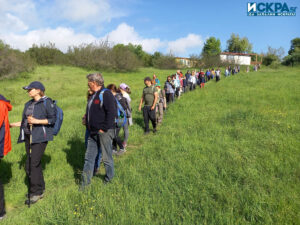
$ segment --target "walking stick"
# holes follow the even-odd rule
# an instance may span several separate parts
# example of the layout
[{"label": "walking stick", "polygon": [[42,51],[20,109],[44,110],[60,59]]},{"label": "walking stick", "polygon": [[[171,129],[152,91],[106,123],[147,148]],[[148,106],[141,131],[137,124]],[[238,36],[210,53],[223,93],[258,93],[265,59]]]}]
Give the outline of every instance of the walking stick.
[{"label": "walking stick", "polygon": [[28,179],[29,183],[28,190],[28,208],[30,208],[30,196],[31,180],[31,152],[32,136],[32,124],[30,124],[30,137],[29,152],[29,170]]}]

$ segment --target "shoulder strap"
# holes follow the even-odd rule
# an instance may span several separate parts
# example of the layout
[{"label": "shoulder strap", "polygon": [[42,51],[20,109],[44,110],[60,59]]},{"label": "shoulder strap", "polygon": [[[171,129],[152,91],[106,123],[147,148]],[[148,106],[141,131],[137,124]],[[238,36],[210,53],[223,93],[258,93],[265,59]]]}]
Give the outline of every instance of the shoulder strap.
[{"label": "shoulder strap", "polygon": [[100,101],[100,106],[103,107],[103,95],[105,91],[110,90],[106,88],[105,88],[100,92],[99,97],[99,98],[101,102]]}]

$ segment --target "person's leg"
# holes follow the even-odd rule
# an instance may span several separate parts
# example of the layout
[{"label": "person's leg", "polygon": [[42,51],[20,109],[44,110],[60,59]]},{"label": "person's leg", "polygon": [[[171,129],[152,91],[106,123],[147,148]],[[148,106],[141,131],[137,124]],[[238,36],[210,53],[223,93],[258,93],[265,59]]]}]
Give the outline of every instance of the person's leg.
[{"label": "person's leg", "polygon": [[149,130],[149,122],[148,109],[149,107],[148,106],[144,106],[143,110],[143,114],[145,127],[145,132],[148,132]]},{"label": "person's leg", "polygon": [[129,135],[129,117],[126,123],[123,128],[124,132],[124,137],[123,146],[126,147],[128,141]]},{"label": "person's leg", "polygon": [[119,149],[124,149],[124,148],[121,138],[120,139],[119,135],[121,128],[117,128],[116,130],[115,137],[116,142],[119,147]]},{"label": "person's leg", "polygon": [[106,171],[105,180],[107,182],[111,181],[114,175],[114,163],[112,155],[112,141],[115,134],[113,133],[115,133],[114,129],[109,129],[108,131],[103,133],[99,133],[100,144],[102,151],[102,155],[104,166]]},{"label": "person's leg", "polygon": [[42,195],[45,189],[45,184],[42,169],[42,165],[41,160],[47,145],[47,141],[43,143],[37,143],[31,144],[31,154],[30,167],[29,164],[29,151],[27,152],[28,164],[26,170],[27,168],[27,172],[28,176],[30,173],[30,193],[32,196],[37,195]]},{"label": "person's leg", "polygon": [[99,147],[99,141],[97,135],[90,135],[88,138],[88,144],[85,155],[85,161],[82,174],[82,179],[81,184],[82,186],[86,186],[90,184],[91,183],[91,179],[93,175],[95,163],[95,160],[98,153]]},{"label": "person's leg", "polygon": [[4,190],[2,182],[1,184],[1,179],[0,182],[0,217],[4,216],[6,214],[5,209],[5,205],[4,194]]},{"label": "person's leg", "polygon": [[158,120],[157,119],[158,123],[162,123],[163,117],[163,103],[159,103],[158,105],[158,109],[159,113]]},{"label": "person's leg", "polygon": [[156,109],[152,110],[151,109],[149,106],[148,114],[150,119],[152,123],[154,133],[156,130],[156,115],[155,110]]}]

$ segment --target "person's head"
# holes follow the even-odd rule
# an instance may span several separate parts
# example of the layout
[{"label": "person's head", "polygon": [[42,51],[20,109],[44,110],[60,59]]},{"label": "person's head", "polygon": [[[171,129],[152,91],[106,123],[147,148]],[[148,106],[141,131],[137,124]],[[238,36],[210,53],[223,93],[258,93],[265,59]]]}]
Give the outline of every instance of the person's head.
[{"label": "person's head", "polygon": [[145,77],[144,80],[144,84],[149,87],[150,85],[151,87],[152,82],[151,84],[152,81],[150,77]]},{"label": "person's head", "polygon": [[171,76],[168,76],[167,79],[168,82],[172,81],[171,80]]},{"label": "person's head", "polygon": [[177,70],[177,74],[179,75],[180,74],[180,70]]},{"label": "person's head", "polygon": [[115,84],[109,84],[107,87],[107,89],[110,89],[113,94],[114,95],[118,93],[120,93],[120,91],[116,86]]},{"label": "person's head", "polygon": [[31,82],[28,86],[23,87],[23,89],[27,90],[28,94],[31,98],[42,97],[46,94],[43,93],[45,92],[45,88],[43,84],[42,83],[38,81],[33,81],[35,82]]},{"label": "person's head", "polygon": [[93,74],[89,74],[85,77],[88,79],[88,86],[93,93],[96,92],[104,85],[104,81],[103,77],[101,73],[95,73]]},{"label": "person's head", "polygon": [[130,88],[127,84],[123,83],[121,83],[119,89],[122,91],[124,91],[128,93],[129,94],[131,94],[131,92]]},{"label": "person's head", "polygon": [[153,74],[153,79],[156,79],[156,74]]}]

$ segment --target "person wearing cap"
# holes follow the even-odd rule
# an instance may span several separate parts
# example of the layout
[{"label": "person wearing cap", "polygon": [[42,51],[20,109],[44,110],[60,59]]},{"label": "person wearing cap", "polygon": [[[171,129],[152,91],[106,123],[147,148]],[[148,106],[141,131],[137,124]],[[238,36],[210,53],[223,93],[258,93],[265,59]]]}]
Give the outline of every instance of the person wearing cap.
[{"label": "person wearing cap", "polygon": [[[25,147],[27,155],[26,164],[26,173],[30,180],[29,199],[25,200],[25,204],[31,204],[35,203],[42,198],[45,190],[45,184],[42,169],[41,160],[48,142],[53,140],[53,129],[56,119],[56,108],[51,99],[45,96],[45,87],[40,81],[35,81],[22,88],[27,90],[28,94],[32,99],[25,103],[21,122],[12,123],[10,127],[20,127],[20,134],[18,139],[18,143],[25,142]],[[30,135],[31,137],[31,144],[30,141]]]},{"label": "person wearing cap", "polygon": [[165,107],[166,109],[166,103],[165,90],[163,89],[161,89],[161,85],[160,82],[157,82],[155,85],[156,88],[158,93],[158,101],[156,110],[158,114],[157,119],[157,124],[161,124],[163,119],[163,112]]},{"label": "person wearing cap", "polygon": [[[12,105],[11,107],[10,101],[0,94],[0,160],[11,151],[11,144],[10,127],[8,117],[8,112],[12,110]],[[6,214],[5,209],[4,190],[2,184],[0,180],[0,220],[4,218],[5,214]]]},{"label": "person wearing cap", "polygon": [[130,94],[131,94],[130,88],[127,84],[123,83],[120,84],[120,89],[121,93],[126,100],[127,102],[127,107],[126,114],[128,119],[126,124],[123,127],[124,133],[124,137],[123,144],[124,148],[126,148],[129,136],[129,126],[132,125],[132,112],[131,103],[131,99],[129,95]]},{"label": "person wearing cap", "polygon": [[144,80],[144,84],[147,86],[143,89],[143,93],[140,102],[139,107],[139,111],[141,111],[143,103],[144,103],[143,112],[144,121],[145,125],[145,134],[147,134],[150,132],[149,129],[149,119],[151,120],[153,128],[153,131],[155,134],[156,130],[156,119],[155,110],[156,104],[158,97],[157,89],[151,84],[151,79],[150,77],[146,77]]}]

